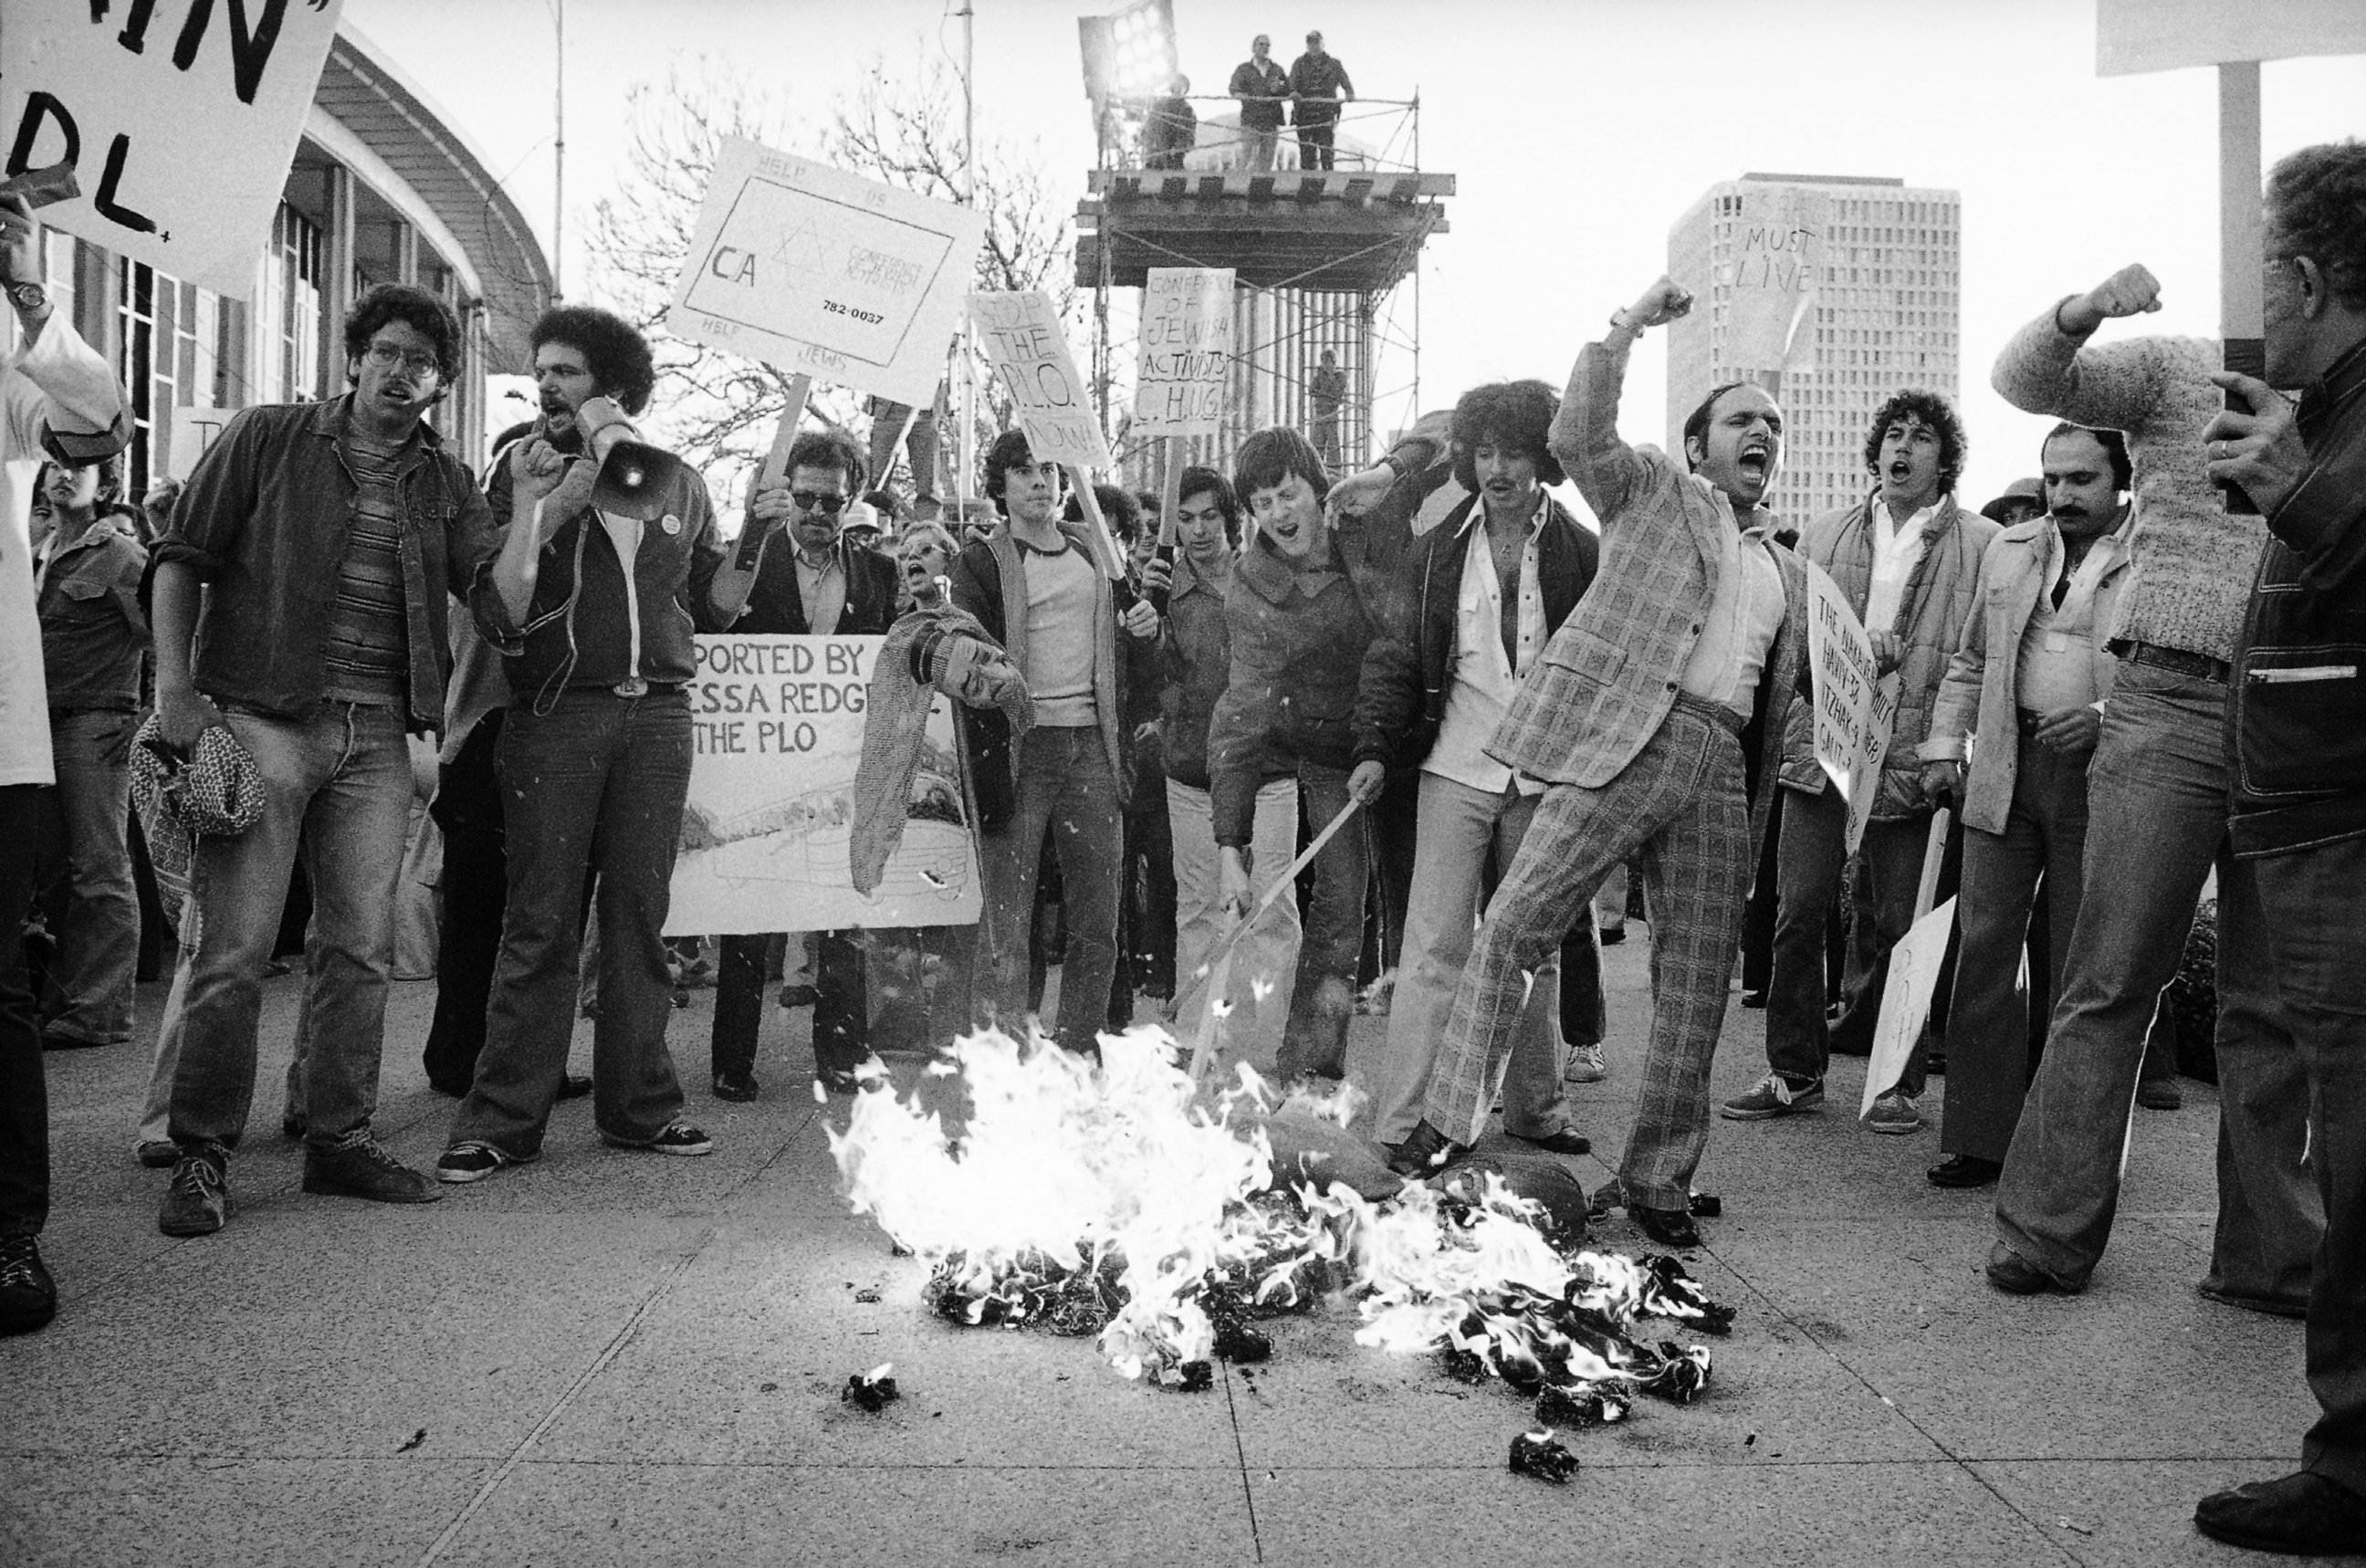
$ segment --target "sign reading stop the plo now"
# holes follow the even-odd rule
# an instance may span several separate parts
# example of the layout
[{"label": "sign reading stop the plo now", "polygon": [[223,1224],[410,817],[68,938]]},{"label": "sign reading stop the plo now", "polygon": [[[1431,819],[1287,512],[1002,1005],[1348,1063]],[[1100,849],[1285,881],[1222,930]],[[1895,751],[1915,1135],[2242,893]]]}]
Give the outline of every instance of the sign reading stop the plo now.
[{"label": "sign reading stop the plo now", "polygon": [[1037,462],[1051,461],[1087,469],[1114,466],[1083,378],[1078,374],[1055,304],[1043,290],[971,293],[968,304],[978,346],[1012,397],[1019,423]]},{"label": "sign reading stop the plo now", "polygon": [[42,222],[227,298],[247,300],[339,21],[343,0],[260,0],[161,5],[150,0],[117,6],[87,0],[7,0],[0,28],[0,178],[62,163],[73,165],[80,195],[41,209]]},{"label": "sign reading stop the plo now", "polygon": [[1134,434],[1170,436],[1211,435],[1221,434],[1227,382],[1234,352],[1234,269],[1150,268],[1144,284],[1139,330],[1141,350],[1132,426]]}]

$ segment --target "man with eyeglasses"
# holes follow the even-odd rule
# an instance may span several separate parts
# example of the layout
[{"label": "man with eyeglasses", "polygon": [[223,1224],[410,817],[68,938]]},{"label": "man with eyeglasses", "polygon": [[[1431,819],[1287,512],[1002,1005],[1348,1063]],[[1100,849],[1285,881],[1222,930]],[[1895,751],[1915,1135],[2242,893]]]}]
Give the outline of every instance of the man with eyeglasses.
[{"label": "man with eyeglasses", "polygon": [[391,284],[367,291],[347,315],[343,334],[351,391],[330,401],[252,408],[238,414],[197,464],[153,553],[150,580],[159,722],[167,745],[187,757],[205,729],[224,727],[257,766],[266,791],[262,817],[241,834],[202,838],[192,879],[197,929],[179,957],[182,1035],[167,1126],[179,1153],[158,1220],[167,1235],[217,1232],[231,1208],[226,1167],[244,1131],[254,1089],[261,983],[299,845],[312,886],[319,960],[309,978],[310,1047],[303,1084],[304,1190],[388,1202],[430,1202],[440,1195],[431,1180],[398,1162],[373,1137],[394,918],[413,783],[406,735],[441,728],[448,664],[448,604],[495,546],[490,513],[468,470],[426,421],[461,362],[461,327],[443,299],[416,287]]},{"label": "man with eyeglasses", "polygon": [[[748,528],[767,530],[745,611],[731,628],[735,633],[829,636],[884,635],[897,615],[897,568],[887,557],[857,542],[840,525],[853,512],[865,477],[863,458],[851,438],[836,432],[806,431],[792,443],[782,482],[759,487],[751,499]],[[817,1080],[831,1092],[851,1093],[857,1088],[854,1068],[869,1055],[864,955],[853,931],[819,932],[812,1038]],[[711,1042],[713,1093],[726,1101],[752,1101],[760,1090],[752,1070],[761,1019],[768,936],[727,934],[724,939]]]}]

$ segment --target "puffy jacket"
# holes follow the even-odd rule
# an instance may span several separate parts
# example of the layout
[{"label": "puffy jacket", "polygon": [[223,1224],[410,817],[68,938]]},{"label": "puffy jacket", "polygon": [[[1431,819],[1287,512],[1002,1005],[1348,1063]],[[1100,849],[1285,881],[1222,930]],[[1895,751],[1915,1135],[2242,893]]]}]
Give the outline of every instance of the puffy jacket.
[{"label": "puffy jacket", "polygon": [[[1897,620],[1889,629],[1898,633],[1906,644],[1896,709],[1872,818],[1886,821],[1920,815],[1928,808],[1921,791],[1919,749],[1929,734],[1935,696],[1975,606],[1981,559],[2000,529],[1993,521],[1962,508],[1950,493],[1925,526],[1925,546],[1901,592]],[[1861,618],[1869,596],[1874,545],[1871,509],[1879,501],[1876,493],[1853,505],[1820,515],[1804,529],[1798,552],[1830,573]],[[1807,793],[1820,793],[1827,781],[1814,756],[1812,708],[1801,704],[1791,711],[1780,783]]]}]

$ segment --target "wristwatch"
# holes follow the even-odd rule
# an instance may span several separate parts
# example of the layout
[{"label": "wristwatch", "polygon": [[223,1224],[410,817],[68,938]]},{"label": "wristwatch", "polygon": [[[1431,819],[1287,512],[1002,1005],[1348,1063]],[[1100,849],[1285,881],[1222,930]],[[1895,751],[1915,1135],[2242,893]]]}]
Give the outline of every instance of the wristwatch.
[{"label": "wristwatch", "polygon": [[49,298],[43,286],[39,283],[27,281],[6,284],[5,291],[15,309],[23,314],[35,312],[49,307]]}]

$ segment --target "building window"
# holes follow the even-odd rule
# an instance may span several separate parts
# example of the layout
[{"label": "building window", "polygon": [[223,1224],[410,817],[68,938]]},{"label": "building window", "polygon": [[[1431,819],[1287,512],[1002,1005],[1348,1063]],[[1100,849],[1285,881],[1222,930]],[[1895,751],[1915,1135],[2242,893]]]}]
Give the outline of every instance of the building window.
[{"label": "building window", "polygon": [[266,403],[318,400],[324,392],[320,384],[323,243],[321,229],[283,201],[276,214],[271,245],[265,258],[255,303],[257,323],[264,335],[264,348],[254,379],[255,401]]}]

